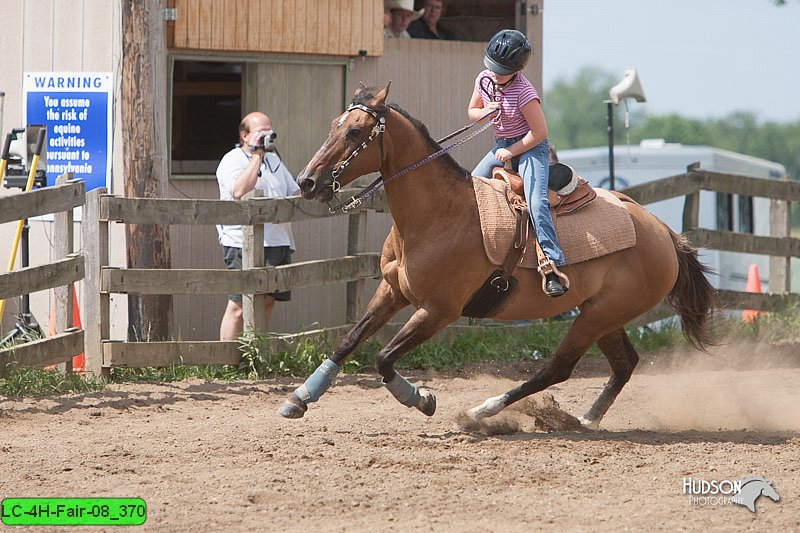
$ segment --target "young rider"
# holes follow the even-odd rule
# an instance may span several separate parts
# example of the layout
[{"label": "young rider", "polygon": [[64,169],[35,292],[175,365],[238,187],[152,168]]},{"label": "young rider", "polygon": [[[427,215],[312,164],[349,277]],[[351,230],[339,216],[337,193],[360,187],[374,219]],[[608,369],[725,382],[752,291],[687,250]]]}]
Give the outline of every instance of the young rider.
[{"label": "young rider", "polygon": [[[550,212],[550,206],[547,196],[550,151],[547,127],[537,91],[521,71],[530,59],[532,47],[524,34],[516,30],[502,30],[492,37],[485,51],[484,62],[486,69],[478,74],[468,108],[469,120],[477,120],[491,109],[500,109],[500,115],[494,126],[496,145],[472,171],[472,175],[490,178],[493,167],[502,167],[509,159],[522,178],[530,215],[540,245],[551,266],[562,267],[565,263],[565,257],[558,243]],[[558,275],[549,268],[545,268],[546,275],[545,292],[552,297],[562,296],[566,291]]]}]

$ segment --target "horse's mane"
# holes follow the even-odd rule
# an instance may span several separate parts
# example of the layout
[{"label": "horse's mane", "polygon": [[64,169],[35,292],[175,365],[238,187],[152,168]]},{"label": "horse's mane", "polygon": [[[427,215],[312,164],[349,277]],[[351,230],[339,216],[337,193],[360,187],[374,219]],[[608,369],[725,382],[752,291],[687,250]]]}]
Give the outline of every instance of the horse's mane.
[{"label": "horse's mane", "polygon": [[[397,112],[414,125],[434,152],[440,150],[441,146],[432,138],[425,124],[413,117],[406,111],[396,104],[389,104],[388,107]],[[446,152],[438,158],[457,172],[458,176],[463,179],[469,181],[471,178],[471,173],[462,167]],[[375,88],[368,88],[352,99],[352,104],[360,104],[369,105],[369,101],[374,97]]]},{"label": "horse's mane", "polygon": [[[413,117],[406,111],[396,104],[389,104],[388,107],[399,113],[415,126],[432,150],[437,151],[443,147],[433,139],[424,123]],[[448,153],[444,153],[438,158],[456,171],[459,177],[467,181],[471,180],[471,173],[458,164],[452,156]]]}]

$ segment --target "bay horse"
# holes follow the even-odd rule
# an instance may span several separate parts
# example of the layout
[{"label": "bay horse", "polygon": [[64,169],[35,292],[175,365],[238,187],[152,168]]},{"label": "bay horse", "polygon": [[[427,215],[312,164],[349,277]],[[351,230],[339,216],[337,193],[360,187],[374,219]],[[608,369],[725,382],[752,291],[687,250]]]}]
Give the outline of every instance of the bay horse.
[{"label": "bay horse", "polygon": [[[379,90],[360,85],[347,112],[334,119],[327,139],[297,178],[303,197],[330,203],[337,189],[366,174],[380,171],[393,224],[382,248],[381,267],[382,279],[362,317],[339,343],[333,352],[287,399],[277,412],[286,418],[299,418],[328,388],[346,358],[399,311],[412,304],[416,311],[389,343],[376,354],[376,366],[384,385],[398,401],[431,417],[436,410],[436,398],[429,390],[413,385],[393,369],[395,361],[462,316],[463,307],[496,267],[489,262],[483,247],[477,202],[471,179],[475,179],[446,153],[418,168],[413,164],[441,149],[422,124],[397,106],[385,104],[390,83]],[[630,248],[562,268],[571,281],[570,291],[555,300],[542,293],[540,274],[534,269],[517,269],[518,286],[491,318],[499,320],[527,320],[554,316],[578,306],[580,312],[546,366],[527,382],[466,412],[474,421],[496,414],[514,402],[567,379],[580,357],[595,342],[610,363],[611,378],[581,421],[587,427],[597,427],[636,367],[639,357],[623,327],[667,298],[681,317],[684,334],[700,350],[710,342],[707,322],[713,307],[714,290],[706,278],[707,269],[698,261],[696,249],[630,198],[616,192],[633,220],[637,243]],[[412,169],[394,180],[396,172]]]}]

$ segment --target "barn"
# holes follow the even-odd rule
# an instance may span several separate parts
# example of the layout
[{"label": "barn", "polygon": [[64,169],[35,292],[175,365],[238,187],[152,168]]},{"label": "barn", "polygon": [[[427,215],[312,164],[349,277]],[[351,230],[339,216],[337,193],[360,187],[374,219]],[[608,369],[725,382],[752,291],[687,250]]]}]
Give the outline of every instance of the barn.
[{"label": "barn", "polygon": [[[168,164],[165,195],[174,198],[218,198],[214,172],[219,158],[235,144],[237,124],[244,113],[257,109],[268,113],[278,134],[277,144],[287,167],[296,175],[323,141],[331,119],[342,112],[359,80],[374,86],[392,81],[390,99],[427,124],[434,138],[441,137],[467,123],[465,110],[474,76],[480,69],[485,42],[499,28],[514,27],[526,32],[534,46],[534,56],[525,73],[541,89],[543,2],[449,0],[441,22],[458,35],[459,41],[385,39],[382,32],[383,4],[380,0],[338,0],[330,2],[307,0],[148,0],[144,4],[161,37],[153,44],[159,55],[152,68],[164,80],[152,95],[155,116],[166,135]],[[0,35],[0,47],[6,52],[0,76],[0,90],[4,93],[0,115],[3,134],[24,124],[25,110],[23,79],[28,73],[108,73],[113,82],[110,161],[107,186],[113,195],[125,194],[122,104],[123,14],[127,2],[120,0],[11,0],[4,3],[6,20],[13,21]],[[294,301],[276,308],[270,327],[279,332],[292,332],[315,323],[323,326],[345,322],[345,284],[295,290]],[[173,336],[186,340],[215,339],[226,295],[175,295]],[[172,226],[170,239],[173,268],[224,268],[214,226]],[[333,219],[295,223],[296,261],[341,256],[346,251],[347,217]],[[52,260],[52,219],[30,220],[30,265]],[[489,134],[452,152],[463,167],[471,168],[491,142]],[[112,296],[112,338],[125,338],[127,325],[127,296]],[[368,238],[372,249],[377,251],[389,227],[388,215],[369,213]],[[126,265],[124,229],[116,224],[112,229],[111,265]],[[31,310],[41,324],[47,324],[51,295],[44,291],[31,295]],[[18,303],[9,300],[3,320],[4,330],[13,325]],[[11,243],[15,229],[13,224],[0,225],[0,242]],[[0,195],[19,193],[19,189],[1,189]],[[11,247],[2,247],[4,259]]]}]

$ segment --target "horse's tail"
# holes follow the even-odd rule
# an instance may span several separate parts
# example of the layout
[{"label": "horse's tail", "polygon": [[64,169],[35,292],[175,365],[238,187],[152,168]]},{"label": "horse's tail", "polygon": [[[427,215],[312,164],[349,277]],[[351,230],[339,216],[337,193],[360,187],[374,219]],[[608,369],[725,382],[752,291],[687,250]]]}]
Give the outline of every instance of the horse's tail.
[{"label": "horse's tail", "polygon": [[716,305],[716,292],[705,275],[712,273],[711,269],[701,263],[698,258],[697,248],[693,247],[685,237],[677,234],[670,230],[670,235],[676,250],[679,266],[678,276],[675,285],[667,297],[667,302],[680,316],[684,335],[694,347],[704,351],[708,346],[713,345],[709,324],[714,309]]}]

